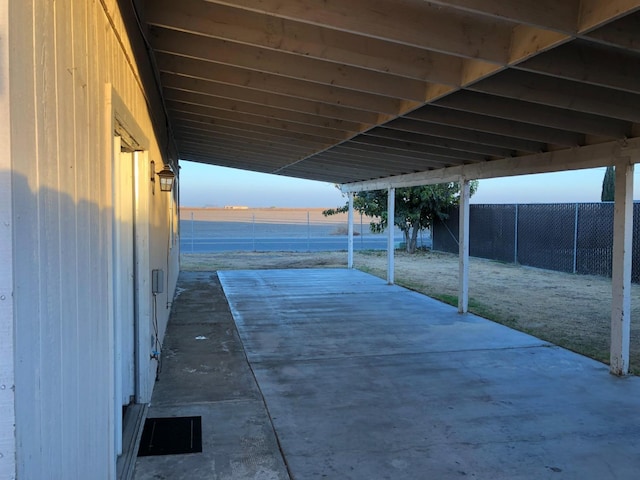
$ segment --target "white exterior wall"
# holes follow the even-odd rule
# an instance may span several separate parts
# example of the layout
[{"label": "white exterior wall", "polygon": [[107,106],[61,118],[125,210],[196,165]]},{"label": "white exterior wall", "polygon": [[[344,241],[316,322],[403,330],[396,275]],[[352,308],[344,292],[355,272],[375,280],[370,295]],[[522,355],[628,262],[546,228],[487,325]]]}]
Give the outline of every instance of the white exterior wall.
[{"label": "white exterior wall", "polygon": [[13,250],[12,235],[13,227],[11,205],[11,153],[9,118],[9,113],[8,42],[3,40],[8,38],[8,0],[0,0],[0,116],[3,120],[0,124],[0,143],[3,147],[0,153],[0,262],[2,266],[0,270],[0,479],[11,479],[15,478],[15,439],[14,426],[15,420],[14,397],[13,300],[12,290],[13,276],[13,264],[12,260]]},{"label": "white exterior wall", "polygon": [[[126,31],[115,0],[22,0],[9,3],[10,121],[10,154],[13,208],[13,285],[15,344],[16,467],[18,479],[106,479],[115,477],[114,426],[114,395],[112,253],[112,156],[113,134],[106,96],[112,87],[149,143],[144,158],[160,166],[164,163]],[[169,195],[158,192],[149,198],[148,267],[164,269],[169,289],[157,297],[159,329],[164,332],[169,313],[167,306],[177,274],[177,248],[168,253]],[[151,289],[140,297],[145,312],[151,312]],[[143,387],[148,397],[153,386],[153,374]],[[2,310],[0,327],[4,341],[6,311]],[[0,423],[0,442],[6,441],[7,427]],[[0,109],[4,108],[5,82],[1,82]],[[3,266],[0,289],[11,274]],[[155,362],[147,358],[149,372],[155,373]],[[0,363],[9,357],[2,343]],[[0,236],[4,261],[4,236]],[[0,62],[8,58],[0,51]],[[3,203],[8,190],[2,189]]]}]

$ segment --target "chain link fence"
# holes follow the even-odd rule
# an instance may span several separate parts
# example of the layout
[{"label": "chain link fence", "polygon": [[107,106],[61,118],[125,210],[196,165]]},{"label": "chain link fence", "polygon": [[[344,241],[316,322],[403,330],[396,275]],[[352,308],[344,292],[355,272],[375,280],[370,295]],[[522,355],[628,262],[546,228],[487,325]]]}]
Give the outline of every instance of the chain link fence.
[{"label": "chain link fence", "polygon": [[[611,276],[613,233],[613,203],[601,203],[501,205],[471,205],[469,222],[470,256],[571,273]],[[457,208],[452,210],[445,221],[436,221],[433,227],[433,250],[458,253],[458,226],[459,216]],[[634,207],[632,281],[640,284],[640,204],[636,203]]]}]

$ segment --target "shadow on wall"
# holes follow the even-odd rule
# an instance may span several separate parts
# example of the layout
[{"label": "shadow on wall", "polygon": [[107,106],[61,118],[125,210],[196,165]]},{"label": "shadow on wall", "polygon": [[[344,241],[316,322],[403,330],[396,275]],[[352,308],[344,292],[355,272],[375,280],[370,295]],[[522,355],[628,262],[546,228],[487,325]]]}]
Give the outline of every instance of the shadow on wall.
[{"label": "shadow on wall", "polygon": [[[25,176],[14,173],[12,177],[13,223],[15,390],[17,461],[19,477],[42,478],[64,476],[69,465],[77,466],[79,478],[90,478],[98,472],[109,472],[115,459],[113,444],[114,432],[114,340],[112,267],[113,257],[113,211],[90,201],[74,199],[68,195],[46,187],[33,193]],[[78,192],[90,192],[89,178],[69,178],[68,186]],[[170,312],[163,309],[157,314],[163,332]],[[168,291],[158,297],[158,304],[168,305]],[[163,259],[165,270],[169,257],[168,253]]]}]

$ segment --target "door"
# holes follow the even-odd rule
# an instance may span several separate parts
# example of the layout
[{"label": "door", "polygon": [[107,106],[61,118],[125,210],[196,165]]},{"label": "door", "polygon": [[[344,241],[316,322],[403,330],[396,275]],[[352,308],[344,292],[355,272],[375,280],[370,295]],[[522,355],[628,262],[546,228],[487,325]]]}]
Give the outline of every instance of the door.
[{"label": "door", "polygon": [[130,404],[135,395],[135,285],[134,230],[134,153],[122,143],[120,136],[116,136],[114,140],[113,200],[113,268],[114,316],[115,385],[116,450],[119,456],[122,452],[122,423],[125,406]]}]

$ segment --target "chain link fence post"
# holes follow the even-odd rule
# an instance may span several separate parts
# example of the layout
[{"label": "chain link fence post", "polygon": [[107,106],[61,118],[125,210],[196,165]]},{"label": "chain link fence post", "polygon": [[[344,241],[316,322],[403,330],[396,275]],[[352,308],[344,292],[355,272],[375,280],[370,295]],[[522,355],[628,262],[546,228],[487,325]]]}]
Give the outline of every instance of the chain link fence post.
[{"label": "chain link fence post", "polygon": [[578,213],[579,215],[578,203],[576,203],[575,206],[574,232],[573,258],[573,273],[576,274],[577,272],[577,260],[578,238]]},{"label": "chain link fence post", "polygon": [[191,212],[191,252],[194,253],[194,214],[195,213]]},{"label": "chain link fence post", "polygon": [[514,264],[518,264],[518,245],[519,241],[518,236],[519,212],[519,205],[515,203],[515,207],[514,230]]},{"label": "chain link fence post", "polygon": [[311,235],[310,230],[310,213],[311,212],[307,211],[307,249],[310,253],[310,239]]}]

